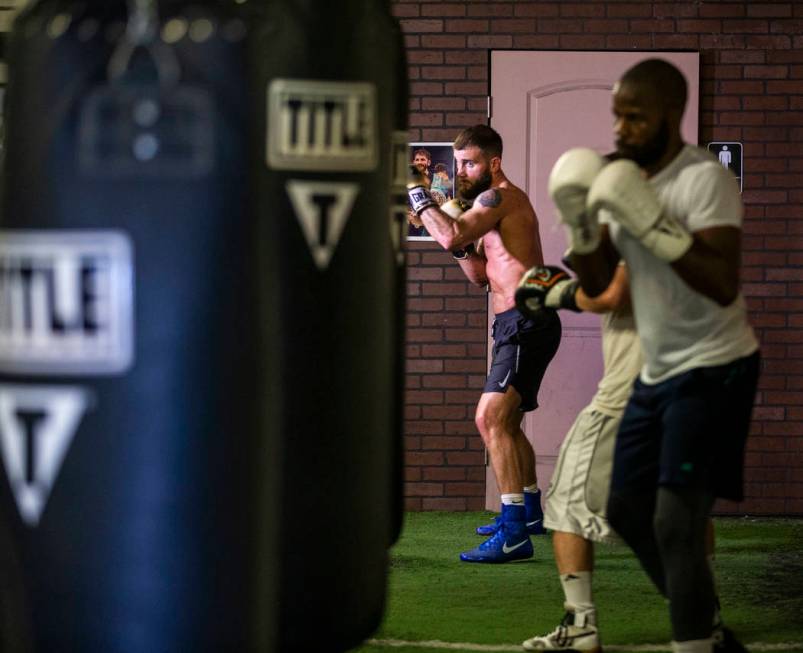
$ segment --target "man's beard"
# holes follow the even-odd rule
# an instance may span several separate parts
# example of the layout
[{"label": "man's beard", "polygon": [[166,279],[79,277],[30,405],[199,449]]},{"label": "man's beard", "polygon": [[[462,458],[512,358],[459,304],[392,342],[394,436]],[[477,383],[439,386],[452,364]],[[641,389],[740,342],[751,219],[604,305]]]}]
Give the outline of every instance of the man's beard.
[{"label": "man's beard", "polygon": [[486,172],[476,181],[470,184],[471,185],[461,186],[458,182],[458,197],[467,200],[473,200],[483,192],[489,189],[492,183],[492,176],[490,172]]},{"label": "man's beard", "polygon": [[619,141],[616,142],[617,151],[622,157],[633,160],[641,167],[646,167],[657,162],[664,155],[667,150],[669,142],[669,126],[668,121],[664,119],[655,135],[648,142],[641,146],[634,147],[625,145]]}]

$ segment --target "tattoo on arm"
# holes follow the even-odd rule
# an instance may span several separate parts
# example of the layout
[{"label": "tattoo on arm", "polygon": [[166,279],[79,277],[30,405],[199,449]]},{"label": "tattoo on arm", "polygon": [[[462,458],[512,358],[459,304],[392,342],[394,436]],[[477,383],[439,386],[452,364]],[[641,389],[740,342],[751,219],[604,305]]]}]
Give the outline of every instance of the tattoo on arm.
[{"label": "tattoo on arm", "polygon": [[477,198],[480,204],[485,207],[495,208],[501,204],[502,196],[500,192],[496,189],[490,189],[485,191]]}]

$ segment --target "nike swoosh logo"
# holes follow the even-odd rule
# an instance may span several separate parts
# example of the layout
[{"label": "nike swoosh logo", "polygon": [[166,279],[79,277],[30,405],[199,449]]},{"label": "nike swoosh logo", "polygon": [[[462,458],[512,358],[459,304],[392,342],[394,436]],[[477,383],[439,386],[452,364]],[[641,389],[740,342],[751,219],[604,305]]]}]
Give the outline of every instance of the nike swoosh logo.
[{"label": "nike swoosh logo", "polygon": [[541,522],[541,519],[537,519],[537,520],[530,522],[526,522],[526,526],[528,527],[533,526]]},{"label": "nike swoosh logo", "polygon": [[511,547],[508,547],[506,541],[503,545],[503,553],[508,554],[514,551],[527,543],[529,541],[526,539]]},{"label": "nike swoosh logo", "polygon": [[498,384],[500,388],[505,387],[511,372],[511,370],[509,370],[502,382],[499,382]]},{"label": "nike swoosh logo", "polygon": [[588,631],[584,632],[571,636],[566,635],[566,644],[571,643],[575,640],[584,637],[595,634],[594,631]]}]

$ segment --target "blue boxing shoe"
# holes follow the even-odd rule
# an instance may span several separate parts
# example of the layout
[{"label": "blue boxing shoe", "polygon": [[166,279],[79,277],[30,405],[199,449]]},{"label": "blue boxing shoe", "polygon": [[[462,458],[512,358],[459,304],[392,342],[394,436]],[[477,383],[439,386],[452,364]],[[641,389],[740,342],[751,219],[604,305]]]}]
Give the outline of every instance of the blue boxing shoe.
[{"label": "blue boxing shoe", "polygon": [[493,518],[494,519],[492,523],[479,526],[476,529],[476,534],[485,537],[490,537],[496,534],[501,526],[502,522],[501,514]]},{"label": "blue boxing shoe", "polygon": [[541,503],[541,492],[540,489],[535,492],[529,492],[525,491],[524,495],[526,515],[526,528],[529,535],[542,535],[546,534],[546,530],[543,524],[544,515]]},{"label": "blue boxing shoe", "polygon": [[474,549],[460,554],[460,560],[467,562],[490,563],[502,563],[531,558],[533,554],[533,547],[524,522],[525,510],[524,506],[503,505],[500,519],[500,526],[494,535]]},{"label": "blue boxing shoe", "polygon": [[[545,534],[546,530],[543,525],[543,511],[541,505],[541,492],[540,489],[536,492],[524,492],[526,515],[526,524],[527,534],[536,536]],[[476,534],[486,537],[490,537],[496,534],[500,527],[502,522],[502,517],[500,515],[495,517],[492,523],[480,526],[476,528]]]}]

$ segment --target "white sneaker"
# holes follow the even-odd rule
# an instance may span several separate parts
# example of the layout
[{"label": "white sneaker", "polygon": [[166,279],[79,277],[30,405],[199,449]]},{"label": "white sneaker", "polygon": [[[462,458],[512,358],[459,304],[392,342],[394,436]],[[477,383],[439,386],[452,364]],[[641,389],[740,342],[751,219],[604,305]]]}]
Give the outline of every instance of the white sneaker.
[{"label": "white sneaker", "polygon": [[553,632],[543,636],[536,636],[521,643],[524,649],[530,651],[581,651],[585,653],[601,653],[601,648],[597,627],[589,624],[578,626],[574,624],[574,613],[567,612],[561,623]]}]

